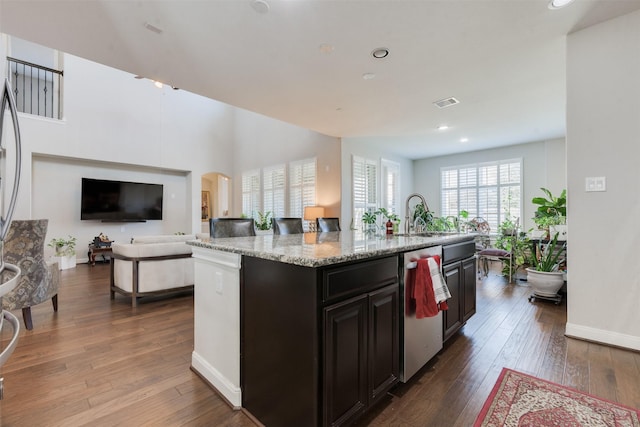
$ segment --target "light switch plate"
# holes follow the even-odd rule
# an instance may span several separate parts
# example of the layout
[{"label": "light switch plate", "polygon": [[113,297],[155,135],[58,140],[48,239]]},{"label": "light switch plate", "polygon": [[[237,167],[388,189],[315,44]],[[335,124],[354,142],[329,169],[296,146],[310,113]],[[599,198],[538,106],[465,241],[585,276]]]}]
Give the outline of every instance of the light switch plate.
[{"label": "light switch plate", "polygon": [[606,191],[606,177],[585,177],[585,192],[602,192]]}]

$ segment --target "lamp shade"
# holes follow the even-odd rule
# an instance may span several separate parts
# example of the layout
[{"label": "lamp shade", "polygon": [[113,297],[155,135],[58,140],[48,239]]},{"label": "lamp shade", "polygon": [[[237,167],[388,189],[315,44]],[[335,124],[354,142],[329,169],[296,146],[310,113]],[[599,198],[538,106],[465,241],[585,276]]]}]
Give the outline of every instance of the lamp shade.
[{"label": "lamp shade", "polygon": [[319,206],[306,206],[304,209],[304,220],[310,221],[314,221],[318,218],[321,217],[320,218],[324,216],[324,208]]}]

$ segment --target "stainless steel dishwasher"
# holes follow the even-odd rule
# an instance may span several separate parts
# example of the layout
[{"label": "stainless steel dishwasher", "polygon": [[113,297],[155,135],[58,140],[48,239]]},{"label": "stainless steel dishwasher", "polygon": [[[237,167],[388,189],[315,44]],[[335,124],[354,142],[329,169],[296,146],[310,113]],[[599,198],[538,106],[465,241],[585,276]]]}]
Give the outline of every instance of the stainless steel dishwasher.
[{"label": "stainless steel dishwasher", "polygon": [[442,312],[433,317],[416,320],[415,311],[411,309],[410,296],[405,285],[407,283],[410,269],[415,268],[415,262],[419,259],[437,255],[442,256],[442,246],[436,246],[404,253],[403,279],[401,285],[401,307],[403,315],[402,340],[402,362],[399,381],[406,382],[443,348],[443,335]]}]

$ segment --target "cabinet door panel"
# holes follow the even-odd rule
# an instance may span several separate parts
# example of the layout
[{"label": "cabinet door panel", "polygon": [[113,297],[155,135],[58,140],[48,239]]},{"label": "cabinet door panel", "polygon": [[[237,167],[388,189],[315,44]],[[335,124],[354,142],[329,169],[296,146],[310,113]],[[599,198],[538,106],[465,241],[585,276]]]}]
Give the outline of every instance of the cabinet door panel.
[{"label": "cabinet door panel", "polygon": [[370,404],[372,404],[385,394],[390,387],[397,382],[399,375],[399,353],[398,298],[399,292],[398,285],[393,285],[369,294],[369,392]]},{"label": "cabinet door panel", "polygon": [[443,312],[443,338],[445,341],[461,327],[463,322],[462,317],[461,304],[463,276],[462,275],[460,261],[443,267],[443,272],[446,283],[452,297],[447,301],[448,309]]},{"label": "cabinet door panel", "polygon": [[367,393],[367,295],[363,295],[328,307],[324,311],[325,338],[324,363],[324,389],[323,396],[325,403],[324,408],[323,425],[342,425],[360,414],[368,406]]},{"label": "cabinet door panel", "polygon": [[475,256],[462,261],[462,269],[464,292],[463,314],[462,319],[465,323],[469,318],[475,314],[476,310],[476,261]]}]

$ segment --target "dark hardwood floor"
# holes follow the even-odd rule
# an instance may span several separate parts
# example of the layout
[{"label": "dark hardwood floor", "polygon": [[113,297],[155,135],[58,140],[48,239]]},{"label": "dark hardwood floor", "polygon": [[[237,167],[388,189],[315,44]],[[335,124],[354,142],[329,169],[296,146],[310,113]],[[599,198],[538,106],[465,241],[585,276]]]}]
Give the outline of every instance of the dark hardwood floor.
[{"label": "dark hardwood floor", "polygon": [[[193,342],[193,297],[189,295],[140,303],[136,310],[131,308],[129,300],[119,295],[111,302],[108,289],[109,265],[99,264],[93,267],[81,263],[74,269],[63,271],[57,314],[47,302],[33,308],[34,330],[21,332],[18,347],[1,372],[5,380],[5,397],[0,403],[0,425],[5,426],[178,426],[254,426],[251,420],[241,412],[232,410],[189,368]],[[563,334],[566,317],[566,305],[528,301],[529,288],[521,284],[510,285],[501,277],[494,274],[478,282],[478,312],[456,336],[449,341],[443,351],[408,383],[399,385],[357,425],[422,427],[429,426],[471,426],[503,366],[560,383],[640,409],[640,353],[566,338]],[[4,346],[11,333],[7,331],[2,336]]]}]

